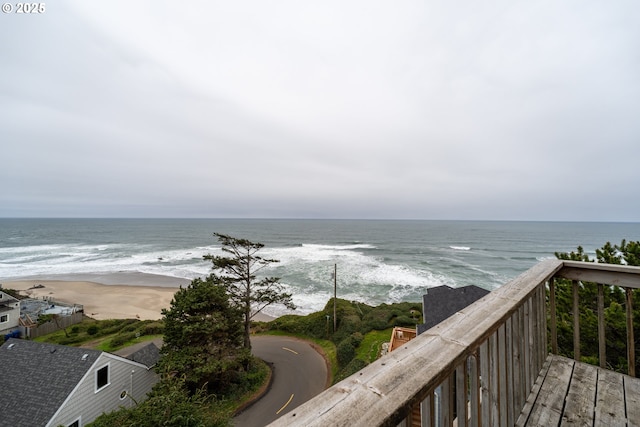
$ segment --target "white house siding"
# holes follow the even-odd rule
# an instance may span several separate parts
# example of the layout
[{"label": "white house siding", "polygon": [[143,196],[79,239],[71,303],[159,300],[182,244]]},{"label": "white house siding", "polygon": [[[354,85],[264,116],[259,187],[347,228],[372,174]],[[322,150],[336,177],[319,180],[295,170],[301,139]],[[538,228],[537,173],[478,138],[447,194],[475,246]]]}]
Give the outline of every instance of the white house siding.
[{"label": "white house siding", "polygon": [[[130,393],[137,402],[143,401],[154,384],[158,381],[158,377],[153,370],[148,370],[144,365],[107,353],[102,353],[95,363],[49,423],[48,426],[68,425],[81,417],[81,425],[85,425],[91,422],[104,412],[110,412],[121,407],[129,407],[135,405],[129,397],[120,398],[122,391]],[[109,384],[96,393],[96,372],[108,363],[109,367]],[[130,391],[133,379],[133,392]]]},{"label": "white house siding", "polygon": [[[6,310],[0,310],[0,318],[6,314],[7,318],[6,322],[0,323],[0,334],[5,334],[10,332],[13,330],[18,329],[20,316],[20,305],[19,301],[15,300],[14,302],[11,302],[5,305],[4,304],[0,306]],[[14,298],[4,292],[0,291],[0,301],[14,300]]]}]

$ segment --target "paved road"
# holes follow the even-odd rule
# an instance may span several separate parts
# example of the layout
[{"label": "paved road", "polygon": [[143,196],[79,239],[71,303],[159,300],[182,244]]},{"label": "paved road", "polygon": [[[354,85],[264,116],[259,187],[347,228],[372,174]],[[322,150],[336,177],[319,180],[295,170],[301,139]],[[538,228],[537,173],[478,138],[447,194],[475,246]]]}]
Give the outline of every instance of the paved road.
[{"label": "paved road", "polygon": [[271,389],[258,401],[233,419],[235,427],[263,427],[321,392],[325,389],[327,377],[327,367],[323,357],[306,342],[288,337],[260,336],[251,338],[253,354],[271,364],[273,369],[273,379]]}]

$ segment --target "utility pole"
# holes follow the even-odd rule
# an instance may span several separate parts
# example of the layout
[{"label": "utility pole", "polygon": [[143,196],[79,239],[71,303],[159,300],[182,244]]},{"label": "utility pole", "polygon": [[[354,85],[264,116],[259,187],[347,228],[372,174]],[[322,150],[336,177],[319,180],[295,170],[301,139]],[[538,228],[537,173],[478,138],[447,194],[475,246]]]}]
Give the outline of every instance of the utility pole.
[{"label": "utility pole", "polygon": [[334,279],[334,314],[333,318],[334,324],[334,333],[336,332],[337,328],[336,308],[337,300],[337,264],[334,264],[334,275],[333,273]]}]

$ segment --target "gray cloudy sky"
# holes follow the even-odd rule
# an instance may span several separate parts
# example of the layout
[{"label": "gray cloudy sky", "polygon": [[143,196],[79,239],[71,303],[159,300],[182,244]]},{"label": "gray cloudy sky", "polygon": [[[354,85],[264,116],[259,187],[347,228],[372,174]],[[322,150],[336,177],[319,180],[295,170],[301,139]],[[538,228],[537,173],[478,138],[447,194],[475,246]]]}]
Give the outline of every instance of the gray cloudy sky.
[{"label": "gray cloudy sky", "polygon": [[46,1],[46,12],[38,15],[0,14],[0,217],[26,216],[399,218],[640,221],[640,3],[636,1],[371,1],[80,1]]}]

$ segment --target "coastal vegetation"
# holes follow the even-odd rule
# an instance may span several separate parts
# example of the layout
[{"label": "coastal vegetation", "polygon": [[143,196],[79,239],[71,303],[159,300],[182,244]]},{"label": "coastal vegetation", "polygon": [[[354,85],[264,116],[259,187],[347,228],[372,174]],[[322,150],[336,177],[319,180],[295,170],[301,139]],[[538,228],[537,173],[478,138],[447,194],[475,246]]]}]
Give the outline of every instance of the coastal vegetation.
[{"label": "coastal vegetation", "polygon": [[219,404],[202,390],[198,390],[193,395],[187,392],[184,379],[178,376],[169,376],[165,375],[162,379],[153,389],[146,400],[130,408],[123,408],[117,411],[103,414],[88,426],[95,427],[155,427],[159,426],[174,427],[217,427],[228,426],[229,414],[221,409]]},{"label": "coastal vegetation", "polygon": [[182,288],[176,292],[169,308],[162,311],[164,322],[164,343],[161,351],[162,357],[159,363],[159,371],[169,372],[184,379],[186,386],[192,394],[201,389],[210,394],[223,394],[237,382],[241,381],[252,362],[253,358],[249,349],[243,347],[242,313],[234,307],[225,288],[217,283],[213,275],[205,280],[195,278],[188,287]]},{"label": "coastal vegetation", "polygon": [[83,321],[68,328],[49,334],[33,339],[37,341],[63,345],[84,346],[111,352],[136,343],[162,337],[164,326],[162,321],[155,320],[119,319],[97,320],[86,317]]},{"label": "coastal vegetation", "polygon": [[336,309],[337,329],[333,331],[333,299],[329,299],[323,310],[305,316],[293,315],[286,315],[260,326],[260,329],[270,334],[276,332],[298,336],[303,338],[329,341],[335,348],[335,364],[332,369],[334,383],[343,379],[356,372],[379,357],[383,344],[391,339],[391,329],[396,326],[414,327],[422,321],[422,304],[417,302],[407,302],[372,306],[359,302],[336,299]]}]

